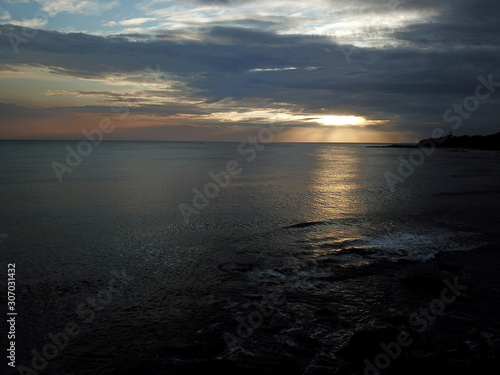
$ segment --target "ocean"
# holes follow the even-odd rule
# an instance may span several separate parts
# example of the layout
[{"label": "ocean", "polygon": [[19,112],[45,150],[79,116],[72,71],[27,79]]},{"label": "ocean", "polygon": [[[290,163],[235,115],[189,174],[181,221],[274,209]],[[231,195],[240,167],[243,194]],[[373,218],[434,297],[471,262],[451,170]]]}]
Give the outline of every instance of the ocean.
[{"label": "ocean", "polygon": [[447,252],[456,257],[498,242],[500,211],[500,152],[436,150],[430,155],[414,153],[414,149],[369,147],[365,144],[206,143],[196,142],[103,142],[89,149],[74,141],[0,141],[0,222],[2,267],[15,262],[17,323],[16,366],[25,366],[47,374],[156,374],[197,373],[211,368],[221,373],[350,373],[351,363],[340,355],[357,330],[380,326],[380,317],[409,314],[417,303],[416,297],[407,303],[397,288],[379,276],[397,273],[401,264],[425,264]]}]

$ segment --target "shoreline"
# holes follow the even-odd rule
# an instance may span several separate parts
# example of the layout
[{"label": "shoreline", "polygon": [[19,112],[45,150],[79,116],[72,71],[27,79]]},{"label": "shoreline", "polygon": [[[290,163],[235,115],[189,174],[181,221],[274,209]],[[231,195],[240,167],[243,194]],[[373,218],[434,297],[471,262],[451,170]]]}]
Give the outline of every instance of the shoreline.
[{"label": "shoreline", "polygon": [[496,151],[500,151],[500,133],[483,136],[479,135],[467,136],[469,135],[457,136],[450,135],[438,138],[429,138],[420,140],[418,143],[408,143],[392,144],[383,146],[371,145],[365,147],[374,148],[432,148],[455,149]]}]

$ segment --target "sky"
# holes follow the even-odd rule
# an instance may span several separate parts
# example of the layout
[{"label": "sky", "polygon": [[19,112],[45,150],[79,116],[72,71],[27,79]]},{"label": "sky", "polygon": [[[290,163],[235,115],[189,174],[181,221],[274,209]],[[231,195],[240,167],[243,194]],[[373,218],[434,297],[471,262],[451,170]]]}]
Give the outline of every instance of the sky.
[{"label": "sky", "polygon": [[275,142],[410,142],[430,137],[437,128],[456,134],[491,134],[499,131],[500,77],[500,2],[496,0],[349,0],[282,1],[278,0],[137,0],[2,0],[0,6],[0,139],[85,139],[84,133],[95,130],[105,121],[112,122],[112,131],[104,134],[106,140],[241,141],[265,128],[279,125],[283,130],[275,134]]}]

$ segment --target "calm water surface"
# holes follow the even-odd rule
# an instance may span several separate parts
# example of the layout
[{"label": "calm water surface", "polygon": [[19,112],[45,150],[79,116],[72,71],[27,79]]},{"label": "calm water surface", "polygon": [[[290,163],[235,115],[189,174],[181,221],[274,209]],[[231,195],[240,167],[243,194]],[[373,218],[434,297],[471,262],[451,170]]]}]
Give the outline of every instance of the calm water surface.
[{"label": "calm water surface", "polygon": [[[298,291],[320,296],[338,291],[338,285],[317,281],[341,269],[356,273],[359,267],[375,261],[427,260],[439,251],[470,250],[496,239],[500,212],[500,153],[479,151],[457,152],[438,150],[393,190],[388,186],[385,172],[398,173],[399,155],[408,160],[411,149],[369,148],[361,144],[268,144],[250,161],[238,151],[238,143],[138,142],[107,142],[100,145],[59,182],[51,165],[54,161],[65,163],[67,145],[76,150],[77,142],[17,142],[1,141],[0,146],[0,232],[9,235],[0,245],[2,263],[16,262],[20,305],[25,311],[20,326],[27,344],[20,352],[28,361],[31,348],[43,345],[47,333],[58,329],[63,322],[80,319],[75,306],[106,287],[113,270],[125,270],[133,279],[113,301],[101,309],[98,319],[90,325],[82,324],[88,335],[102,337],[102,332],[112,332],[118,342],[151,342],[153,352],[169,333],[169,327],[157,328],[167,323],[176,330],[188,321],[189,328],[184,331],[186,341],[198,331],[223,324],[217,317],[220,312],[237,313],[242,296],[280,292],[290,296],[286,310],[296,318],[306,313],[307,306],[292,297]],[[242,170],[215,194],[212,184],[211,197],[187,222],[178,207],[183,204],[193,207],[193,198],[211,182],[210,172],[219,173],[234,159]],[[331,348],[335,347],[345,332],[323,337]],[[297,327],[289,322],[290,332],[281,332],[281,340],[291,340]],[[140,325],[147,333],[143,337],[130,327]],[[369,319],[351,311],[351,319]],[[94,338],[92,345],[107,345]],[[213,340],[222,341],[218,332]]]}]

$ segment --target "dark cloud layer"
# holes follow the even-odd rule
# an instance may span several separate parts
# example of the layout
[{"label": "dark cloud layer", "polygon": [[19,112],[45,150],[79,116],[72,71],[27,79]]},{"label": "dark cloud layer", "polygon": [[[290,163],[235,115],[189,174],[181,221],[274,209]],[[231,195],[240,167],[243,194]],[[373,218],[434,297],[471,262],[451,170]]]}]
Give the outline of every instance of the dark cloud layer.
[{"label": "dark cloud layer", "polygon": [[[99,78],[118,73],[134,75],[150,66],[159,66],[162,72],[183,82],[192,99],[213,103],[229,98],[244,105],[259,97],[278,103],[290,103],[295,111],[308,115],[323,113],[341,113],[359,115],[372,119],[391,119],[390,130],[401,131],[414,130],[427,137],[432,125],[441,124],[445,128],[451,126],[443,122],[443,112],[475,92],[479,76],[493,75],[495,82],[500,80],[500,2],[487,0],[473,2],[464,0],[436,2],[413,0],[399,4],[410,9],[440,9],[439,17],[428,22],[415,23],[391,32],[391,36],[400,44],[377,48],[363,48],[337,44],[330,38],[323,36],[278,34],[264,27],[259,31],[245,26],[255,21],[242,20],[242,25],[227,27],[216,24],[198,30],[201,39],[178,41],[174,32],[166,31],[151,35],[122,35],[107,37],[39,30],[35,38],[20,46],[20,52],[16,54],[5,36],[11,32],[21,35],[22,29],[12,26],[0,26],[0,69],[10,70],[19,65],[44,66],[59,74],[83,78]],[[481,103],[478,111],[465,122],[461,131],[468,133],[490,133],[498,130],[499,91]],[[387,9],[387,1],[360,1],[353,1],[368,12],[376,8]],[[141,113],[169,114],[173,109],[143,105]],[[215,3],[224,6],[240,5],[242,1],[197,1],[204,3]],[[4,104],[0,110],[8,114],[13,108]],[[188,113],[196,113],[195,108],[188,106],[181,108]]]}]

